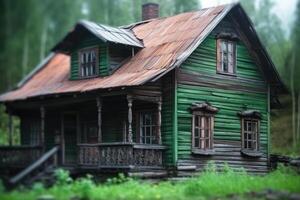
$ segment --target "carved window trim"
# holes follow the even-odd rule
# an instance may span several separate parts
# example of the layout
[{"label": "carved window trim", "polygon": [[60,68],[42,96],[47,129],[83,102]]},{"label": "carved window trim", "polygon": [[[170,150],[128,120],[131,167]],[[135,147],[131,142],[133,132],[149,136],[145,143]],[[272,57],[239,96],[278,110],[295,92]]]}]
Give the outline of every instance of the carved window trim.
[{"label": "carved window trim", "polygon": [[98,47],[87,47],[89,48],[84,48],[79,50],[78,53],[78,77],[83,79],[86,78],[90,78],[95,77],[99,75],[99,52]]},{"label": "carved window trim", "polygon": [[214,125],[214,121],[215,113],[219,110],[216,108],[211,106],[210,104],[206,103],[195,103],[189,108],[192,112],[192,152],[193,154],[208,155],[212,155],[214,152],[213,147]]},{"label": "carved window trim", "polygon": [[217,73],[227,75],[231,75],[236,76],[237,54],[236,42],[233,40],[232,40],[225,38],[217,38],[217,49],[216,47],[217,53]]}]

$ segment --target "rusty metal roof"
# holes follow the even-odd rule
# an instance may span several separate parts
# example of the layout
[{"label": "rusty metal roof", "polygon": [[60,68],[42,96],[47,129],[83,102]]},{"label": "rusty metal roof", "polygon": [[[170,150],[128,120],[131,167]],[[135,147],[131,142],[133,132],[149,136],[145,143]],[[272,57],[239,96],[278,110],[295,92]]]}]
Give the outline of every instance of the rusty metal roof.
[{"label": "rusty metal roof", "polygon": [[[96,29],[101,29],[100,36],[110,41],[113,40],[106,33],[109,32],[112,34],[124,29],[130,29],[138,40],[143,41],[144,48],[140,49],[137,53],[110,76],[79,80],[69,80],[70,68],[70,56],[60,53],[56,53],[50,58],[46,64],[30,77],[17,89],[0,96],[0,102],[8,101],[21,100],[33,97],[56,94],[81,92],[85,92],[100,89],[127,86],[134,86],[143,84],[147,82],[156,80],[175,67],[180,65],[197,47],[233,7],[240,4],[229,4],[216,7],[208,8],[193,12],[184,13],[170,17],[155,19],[130,25],[121,29],[113,29],[102,26]],[[98,32],[95,28],[95,23],[84,22],[87,27],[92,30]]]},{"label": "rusty metal roof", "polygon": [[127,28],[121,28],[123,27],[118,28],[89,21],[85,20],[81,20],[75,25],[74,29],[63,38],[52,50],[56,52],[60,51],[61,52],[68,52],[84,35],[83,36],[84,31],[87,31],[94,35],[104,42],[109,42],[119,44],[126,45],[134,47],[143,48],[144,46],[142,40],[140,40],[135,36],[133,31]]}]

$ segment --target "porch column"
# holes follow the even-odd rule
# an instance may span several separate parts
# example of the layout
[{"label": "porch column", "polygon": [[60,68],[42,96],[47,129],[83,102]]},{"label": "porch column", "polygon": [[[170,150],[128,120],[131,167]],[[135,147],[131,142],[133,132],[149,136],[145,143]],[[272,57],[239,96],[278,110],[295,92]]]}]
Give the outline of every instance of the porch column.
[{"label": "porch column", "polygon": [[133,101],[132,96],[128,95],[127,97],[128,103],[128,142],[132,143],[133,142],[132,135],[132,103]]},{"label": "porch column", "polygon": [[158,117],[157,122],[158,128],[157,133],[158,135],[157,134],[158,140],[158,144],[162,144],[161,131],[161,116],[162,102],[161,97],[158,103]]},{"label": "porch column", "polygon": [[8,123],[9,135],[8,139],[9,141],[9,146],[12,146],[13,144],[13,120],[12,115],[9,111],[8,115],[9,113],[9,119]]},{"label": "porch column", "polygon": [[102,122],[102,99],[99,97],[97,97],[97,101],[98,117],[98,143],[101,143],[102,141],[102,128],[101,130]]},{"label": "porch column", "polygon": [[40,141],[40,145],[42,145],[42,148],[44,152],[45,147],[44,142],[45,144],[44,138],[45,140],[45,110],[44,106],[42,106],[40,107],[41,123],[41,130]]}]

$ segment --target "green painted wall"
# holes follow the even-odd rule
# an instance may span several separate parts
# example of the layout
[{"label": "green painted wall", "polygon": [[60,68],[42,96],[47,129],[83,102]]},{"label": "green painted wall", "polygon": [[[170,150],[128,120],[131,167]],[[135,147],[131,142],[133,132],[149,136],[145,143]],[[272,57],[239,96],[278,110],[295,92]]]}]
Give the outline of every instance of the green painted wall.
[{"label": "green painted wall", "polygon": [[98,38],[92,35],[89,35],[89,36],[82,40],[71,53],[71,64],[70,79],[73,80],[79,79],[78,73],[79,74],[78,69],[79,71],[78,60],[79,56],[78,55],[78,50],[89,47],[98,47],[99,53],[99,64],[98,68],[100,77],[101,76],[105,76],[109,74],[108,71],[109,58],[108,53],[108,49],[107,44],[103,42]]},{"label": "green painted wall", "polygon": [[[178,165],[186,164],[190,163],[202,168],[210,159],[219,164],[229,163],[233,167],[244,167],[250,171],[263,171],[267,170],[268,129],[268,101],[267,86],[261,73],[243,42],[241,41],[237,42],[237,72],[236,76],[231,76],[221,75],[216,73],[216,46],[215,31],[200,45],[182,65],[178,75],[177,94],[178,146]],[[195,156],[191,154],[191,127],[192,115],[188,109],[193,102],[207,101],[220,110],[215,117],[214,135],[216,155],[211,157],[209,156]],[[262,117],[260,129],[260,150],[265,154],[260,158],[251,160],[242,157],[240,153],[241,141],[241,132],[240,119],[236,113],[246,108],[258,110],[262,113]],[[194,80],[189,80],[182,78],[183,74],[192,76]],[[215,28],[220,30],[220,27]]]},{"label": "green painted wall", "polygon": [[161,129],[162,141],[163,145],[167,146],[167,149],[164,154],[164,163],[169,166],[177,164],[176,163],[177,158],[176,160],[177,155],[175,147],[176,147],[176,141],[174,137],[175,132],[174,131],[173,121],[174,121],[174,89],[174,76],[173,72],[171,72],[163,78],[162,85],[162,124]]}]

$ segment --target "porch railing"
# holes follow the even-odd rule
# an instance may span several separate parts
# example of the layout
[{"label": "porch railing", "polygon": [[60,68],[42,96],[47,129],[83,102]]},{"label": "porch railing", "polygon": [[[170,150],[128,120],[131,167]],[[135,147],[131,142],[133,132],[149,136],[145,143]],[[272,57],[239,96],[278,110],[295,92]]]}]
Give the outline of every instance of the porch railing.
[{"label": "porch railing", "polygon": [[163,151],[165,147],[161,145],[148,145],[144,144],[124,143],[107,143],[103,144],[79,144],[79,151],[78,164],[83,167],[106,168],[122,168],[145,167],[161,167],[163,164]]},{"label": "porch railing", "polygon": [[34,162],[36,160],[41,156],[42,150],[41,146],[0,146],[0,168],[6,167],[21,168],[26,167],[30,164]]}]

